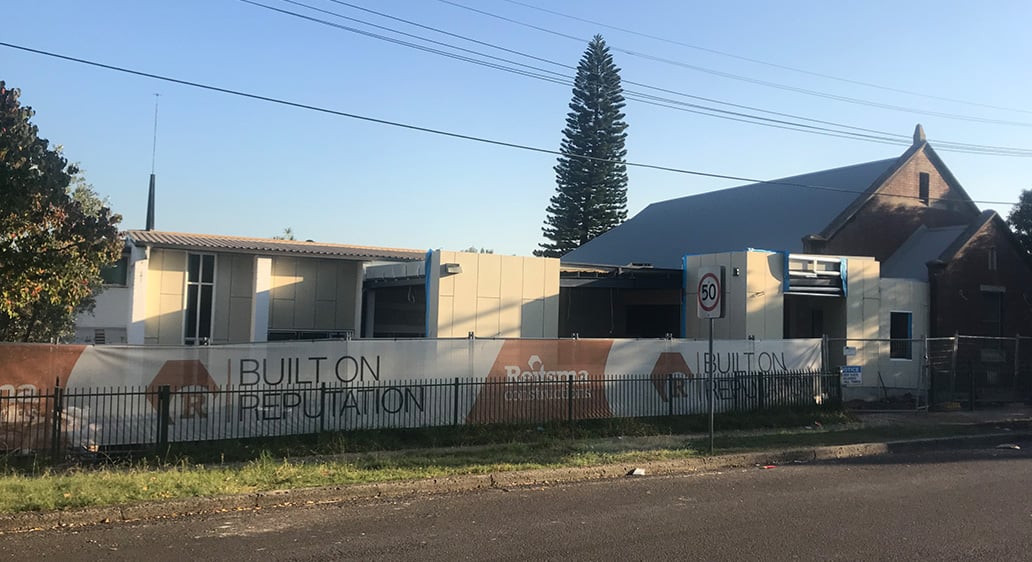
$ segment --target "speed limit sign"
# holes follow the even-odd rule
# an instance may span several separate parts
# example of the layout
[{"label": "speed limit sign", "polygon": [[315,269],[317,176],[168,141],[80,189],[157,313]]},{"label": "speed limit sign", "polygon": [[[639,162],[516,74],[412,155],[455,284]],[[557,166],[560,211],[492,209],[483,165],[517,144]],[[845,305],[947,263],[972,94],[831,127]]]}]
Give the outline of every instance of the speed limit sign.
[{"label": "speed limit sign", "polygon": [[708,266],[699,268],[699,278],[697,290],[698,318],[724,318],[723,294],[724,272],[723,266]]}]

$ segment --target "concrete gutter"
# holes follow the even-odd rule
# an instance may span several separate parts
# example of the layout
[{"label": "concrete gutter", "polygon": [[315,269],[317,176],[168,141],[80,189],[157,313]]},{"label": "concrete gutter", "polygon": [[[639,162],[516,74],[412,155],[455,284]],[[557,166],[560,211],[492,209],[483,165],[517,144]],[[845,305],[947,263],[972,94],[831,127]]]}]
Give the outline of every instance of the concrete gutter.
[{"label": "concrete gutter", "polygon": [[195,498],[50,512],[30,512],[0,515],[0,533],[25,532],[62,527],[80,527],[100,524],[125,523],[240,511],[251,511],[428,495],[496,490],[505,491],[515,488],[552,485],[620,478],[637,469],[643,469],[646,476],[665,476],[722,471],[730,469],[883,455],[896,451],[983,447],[1023,438],[1032,438],[1032,432],[1012,432],[968,436],[800,448],[639,463],[619,463],[586,467],[526,470],[398,482],[270,491],[252,494],[206,498]]}]

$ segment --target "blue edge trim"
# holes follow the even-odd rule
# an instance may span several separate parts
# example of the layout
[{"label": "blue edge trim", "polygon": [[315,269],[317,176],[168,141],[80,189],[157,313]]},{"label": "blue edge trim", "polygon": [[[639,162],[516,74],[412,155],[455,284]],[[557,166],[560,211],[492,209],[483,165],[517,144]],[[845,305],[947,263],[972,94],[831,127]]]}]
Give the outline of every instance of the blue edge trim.
[{"label": "blue edge trim", "polygon": [[424,324],[424,337],[429,337],[430,317],[429,315],[430,311],[430,268],[432,259],[433,251],[432,249],[427,249],[424,265],[424,278],[425,306],[424,315],[425,319]]}]

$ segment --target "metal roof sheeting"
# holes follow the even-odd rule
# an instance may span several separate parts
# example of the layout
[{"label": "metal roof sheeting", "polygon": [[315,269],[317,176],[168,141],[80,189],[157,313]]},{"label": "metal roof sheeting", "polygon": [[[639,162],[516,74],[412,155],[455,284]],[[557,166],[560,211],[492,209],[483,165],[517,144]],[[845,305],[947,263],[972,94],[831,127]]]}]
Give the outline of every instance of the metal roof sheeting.
[{"label": "metal roof sheeting", "polygon": [[802,237],[820,232],[898,161],[893,158],[780,179],[773,181],[814,186],[818,188],[778,183],[757,183],[654,203],[629,220],[562,257],[563,262],[580,264],[623,265],[633,262],[645,262],[660,268],[680,268],[682,256],[761,248],[793,252],[802,251]]},{"label": "metal roof sheeting", "polygon": [[940,258],[945,251],[967,230],[968,225],[936,228],[919,227],[884,263],[881,268],[881,276],[888,278],[904,278],[928,281],[927,262]]},{"label": "metal roof sheeting", "polygon": [[230,252],[235,253],[292,255],[356,260],[361,261],[380,260],[397,261],[422,260],[425,256],[425,251],[299,241],[169,232],[138,230],[131,230],[127,232],[127,239],[134,245],[189,250]]}]

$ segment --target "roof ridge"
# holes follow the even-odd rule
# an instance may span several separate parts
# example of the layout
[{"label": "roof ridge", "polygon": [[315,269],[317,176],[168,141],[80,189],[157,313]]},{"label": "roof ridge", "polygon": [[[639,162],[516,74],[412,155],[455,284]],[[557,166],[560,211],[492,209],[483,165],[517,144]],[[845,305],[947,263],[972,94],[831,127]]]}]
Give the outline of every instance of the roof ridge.
[{"label": "roof ridge", "polygon": [[195,233],[134,229],[129,229],[126,234],[141,233],[151,233],[162,236],[173,236],[228,240],[247,241],[291,245],[295,245],[301,247],[317,245],[334,247],[385,250],[404,252],[424,252],[424,250],[405,248],[338,243],[334,242],[322,242],[310,240],[291,240],[283,239],[200,233]]}]

